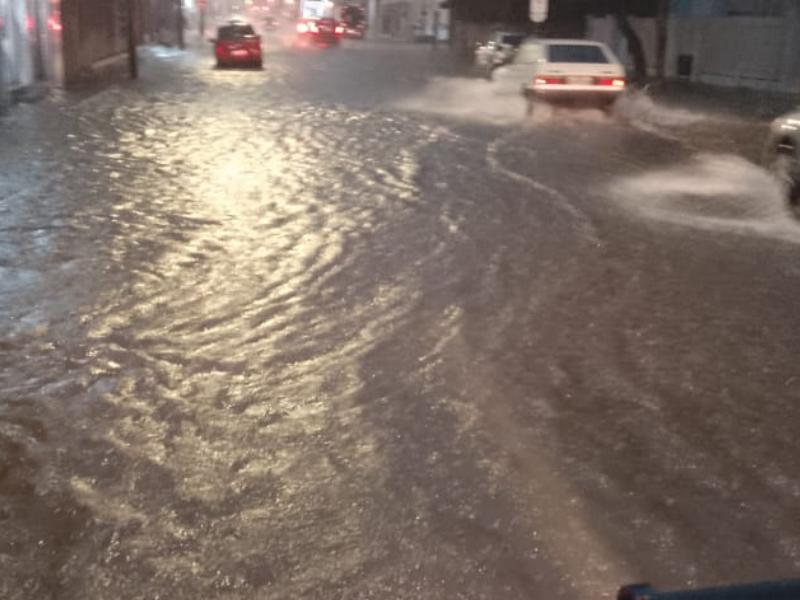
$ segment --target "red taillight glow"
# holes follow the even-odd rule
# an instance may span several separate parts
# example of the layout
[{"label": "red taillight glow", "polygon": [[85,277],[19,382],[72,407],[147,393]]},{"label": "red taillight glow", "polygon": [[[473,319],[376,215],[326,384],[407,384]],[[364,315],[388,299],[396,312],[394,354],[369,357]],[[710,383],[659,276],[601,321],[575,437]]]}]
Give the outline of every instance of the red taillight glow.
[{"label": "red taillight glow", "polygon": [[335,33],[340,35],[345,33],[343,32],[345,31],[343,26],[337,26],[335,29]]},{"label": "red taillight glow", "polygon": [[55,17],[49,17],[47,23],[48,29],[54,32],[60,32],[63,30],[63,26]]},{"label": "red taillight glow", "polygon": [[619,88],[626,88],[626,80],[623,78],[600,78],[595,81],[595,85],[601,86]]},{"label": "red taillight glow", "polygon": [[535,85],[539,85],[543,86],[550,85],[557,85],[565,83],[565,79],[561,77],[548,77],[544,76],[542,77],[538,77],[534,80]]}]

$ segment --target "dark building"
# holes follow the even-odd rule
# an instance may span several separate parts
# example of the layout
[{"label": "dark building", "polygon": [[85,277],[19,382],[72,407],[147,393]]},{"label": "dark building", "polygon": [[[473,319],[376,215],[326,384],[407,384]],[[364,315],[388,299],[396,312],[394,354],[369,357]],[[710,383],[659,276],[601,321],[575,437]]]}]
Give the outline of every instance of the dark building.
[{"label": "dark building", "polygon": [[[127,65],[129,0],[0,0],[0,102],[6,102],[30,88],[42,83],[68,87],[86,81],[98,80],[111,73],[124,73]],[[136,17],[135,32],[141,31],[141,20],[145,13],[143,0],[131,0]]]}]

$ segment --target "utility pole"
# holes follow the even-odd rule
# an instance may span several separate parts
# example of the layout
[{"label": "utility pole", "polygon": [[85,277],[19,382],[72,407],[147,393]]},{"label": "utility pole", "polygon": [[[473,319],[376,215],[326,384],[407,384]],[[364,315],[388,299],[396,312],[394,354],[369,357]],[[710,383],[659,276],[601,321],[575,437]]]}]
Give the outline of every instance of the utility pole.
[{"label": "utility pole", "polygon": [[177,33],[178,47],[183,50],[185,47],[184,31],[185,27],[184,19],[183,2],[182,0],[176,0],[176,15]]},{"label": "utility pole", "polygon": [[127,42],[128,58],[129,74],[131,79],[138,79],[138,65],[136,31],[136,0],[127,0]]},{"label": "utility pole", "polygon": [[656,47],[656,77],[659,82],[664,82],[666,78],[666,66],[668,34],[669,0],[658,0],[658,10],[656,18],[656,28],[657,32]]},{"label": "utility pole", "polygon": [[207,8],[206,0],[197,0],[196,5],[198,9],[199,13],[198,18],[198,29],[201,40],[205,37],[206,12]]}]

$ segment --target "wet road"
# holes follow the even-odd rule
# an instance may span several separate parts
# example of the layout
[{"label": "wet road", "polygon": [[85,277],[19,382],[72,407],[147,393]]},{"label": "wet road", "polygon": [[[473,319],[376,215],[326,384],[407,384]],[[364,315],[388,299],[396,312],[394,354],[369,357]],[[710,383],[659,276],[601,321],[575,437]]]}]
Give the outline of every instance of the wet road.
[{"label": "wet road", "polygon": [[799,367],[800,233],[783,215],[765,174],[741,159],[693,153],[678,139],[638,123],[570,112],[519,122],[504,99],[489,107],[473,81],[428,79],[453,73],[445,56],[399,45],[355,44],[328,53],[269,48],[264,71],[214,71],[207,56],[148,51],[141,81],[81,98],[73,95],[19,108],[0,125],[0,596],[11,599],[538,598],[609,598],[620,583],[643,580],[669,587],[795,576],[800,570]]}]

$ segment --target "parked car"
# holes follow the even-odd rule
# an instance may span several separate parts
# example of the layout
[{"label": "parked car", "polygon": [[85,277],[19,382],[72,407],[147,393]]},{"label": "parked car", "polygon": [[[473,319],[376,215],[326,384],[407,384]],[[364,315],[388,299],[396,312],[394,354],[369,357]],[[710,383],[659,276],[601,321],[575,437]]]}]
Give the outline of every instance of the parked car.
[{"label": "parked car", "polygon": [[537,39],[524,42],[510,64],[498,70],[494,78],[513,85],[519,85],[527,104],[528,114],[532,113],[537,102],[578,104],[608,109],[626,89],[626,75],[624,66],[608,47],[602,43],[573,39]]},{"label": "parked car", "polygon": [[364,39],[366,35],[366,23],[361,23],[357,25],[352,25],[344,24],[344,36],[350,39]]},{"label": "parked car", "polygon": [[301,41],[311,43],[317,45],[323,45],[332,46],[339,45],[345,30],[344,26],[331,18],[321,18],[317,19],[303,19],[299,20],[296,27],[298,36]]},{"label": "parked car", "polygon": [[778,118],[772,123],[767,146],[767,159],[768,165],[777,178],[787,201],[792,209],[796,211],[800,208],[800,109]]},{"label": "parked car", "polygon": [[363,39],[366,33],[367,23],[366,12],[363,7],[355,5],[347,5],[342,8],[340,21],[344,28],[344,36],[353,39]]},{"label": "parked car", "polygon": [[491,69],[508,63],[512,61],[520,45],[528,38],[528,34],[516,32],[506,32],[502,31],[495,33],[491,39],[477,47],[475,54],[476,64]]},{"label": "parked car", "polygon": [[237,65],[243,65],[257,67],[262,67],[262,55],[261,38],[256,33],[251,25],[241,20],[233,20],[218,28],[217,37],[212,40],[214,44],[217,67],[227,67]]}]

